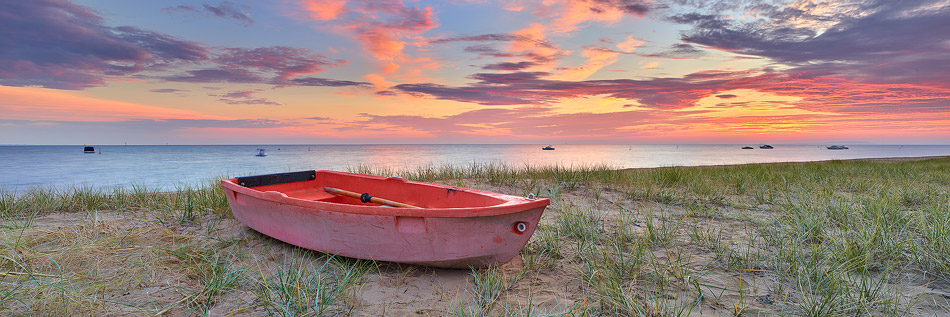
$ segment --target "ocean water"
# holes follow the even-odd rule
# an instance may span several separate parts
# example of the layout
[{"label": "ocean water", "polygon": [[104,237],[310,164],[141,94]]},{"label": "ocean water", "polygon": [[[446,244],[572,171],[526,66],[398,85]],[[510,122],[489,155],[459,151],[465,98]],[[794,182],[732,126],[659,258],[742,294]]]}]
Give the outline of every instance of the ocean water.
[{"label": "ocean water", "polygon": [[[18,193],[37,186],[59,188],[75,186],[91,186],[101,188],[138,185],[152,189],[171,190],[182,185],[193,185],[219,178],[314,169],[345,170],[360,166],[379,167],[398,170],[434,165],[464,166],[491,163],[515,166],[542,166],[546,165],[575,166],[605,165],[617,168],[717,165],[774,162],[792,162],[863,158],[904,157],[950,155],[950,145],[853,145],[847,150],[828,150],[818,145],[777,145],[771,150],[758,149],[742,150],[740,145],[577,145],[561,144],[553,151],[541,151],[542,145],[271,145],[265,146],[243,145],[115,145],[96,146],[96,154],[84,154],[81,146],[0,146],[0,191]],[[256,157],[256,148],[266,148],[268,157]]]}]

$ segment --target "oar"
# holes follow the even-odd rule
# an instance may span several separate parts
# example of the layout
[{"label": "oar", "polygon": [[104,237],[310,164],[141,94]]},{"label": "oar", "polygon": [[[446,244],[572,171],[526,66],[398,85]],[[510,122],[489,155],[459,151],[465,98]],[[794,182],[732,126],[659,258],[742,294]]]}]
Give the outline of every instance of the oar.
[{"label": "oar", "polygon": [[325,191],[332,194],[350,197],[358,199],[364,203],[368,203],[368,202],[395,207],[404,208],[422,208],[416,206],[371,196],[367,193],[360,194],[358,193],[340,189],[328,187],[324,187]]}]

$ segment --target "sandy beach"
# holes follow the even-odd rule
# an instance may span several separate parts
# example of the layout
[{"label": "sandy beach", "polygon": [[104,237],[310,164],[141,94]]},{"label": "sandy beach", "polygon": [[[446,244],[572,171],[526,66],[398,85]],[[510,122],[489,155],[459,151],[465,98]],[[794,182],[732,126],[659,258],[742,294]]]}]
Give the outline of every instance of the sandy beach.
[{"label": "sandy beach", "polygon": [[521,171],[471,173],[460,178],[426,179],[419,172],[413,179],[517,195],[532,193],[553,199],[537,232],[519,256],[501,267],[474,270],[444,269],[342,258],[297,248],[253,231],[232,218],[214,186],[176,193],[79,193],[46,195],[35,193],[3,198],[0,258],[0,309],[13,314],[68,315],[76,314],[145,315],[419,315],[423,316],[468,315],[682,315],[725,316],[764,314],[819,315],[950,315],[950,238],[945,236],[950,225],[950,156],[652,169]]}]

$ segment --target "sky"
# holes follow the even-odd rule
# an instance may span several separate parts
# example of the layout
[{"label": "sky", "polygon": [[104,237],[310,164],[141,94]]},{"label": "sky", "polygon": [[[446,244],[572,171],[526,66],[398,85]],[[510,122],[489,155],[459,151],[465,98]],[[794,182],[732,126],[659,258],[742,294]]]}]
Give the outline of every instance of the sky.
[{"label": "sky", "polygon": [[770,1],[663,0],[409,1],[382,0],[154,1],[102,0],[0,0],[0,144],[237,144],[596,143],[621,144],[706,143],[713,144],[863,142],[886,144],[950,144],[950,0]]}]

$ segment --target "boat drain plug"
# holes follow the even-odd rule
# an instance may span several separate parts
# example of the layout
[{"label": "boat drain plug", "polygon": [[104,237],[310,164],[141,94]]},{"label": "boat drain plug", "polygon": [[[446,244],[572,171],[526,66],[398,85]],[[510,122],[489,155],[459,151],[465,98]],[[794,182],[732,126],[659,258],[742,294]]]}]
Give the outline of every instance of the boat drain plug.
[{"label": "boat drain plug", "polygon": [[523,234],[526,232],[527,228],[527,224],[524,222],[516,222],[513,229],[514,229],[514,232],[518,234]]}]

